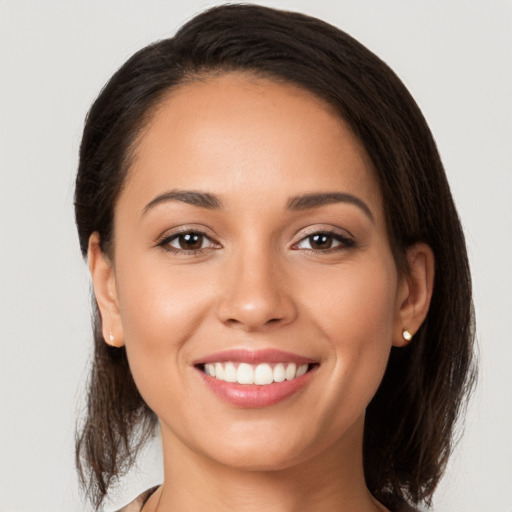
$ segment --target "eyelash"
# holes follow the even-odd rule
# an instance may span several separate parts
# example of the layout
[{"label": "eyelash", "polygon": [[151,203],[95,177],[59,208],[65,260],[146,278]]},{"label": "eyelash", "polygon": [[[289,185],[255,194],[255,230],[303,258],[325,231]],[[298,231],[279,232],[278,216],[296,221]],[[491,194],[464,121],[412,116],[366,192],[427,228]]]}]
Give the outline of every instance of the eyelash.
[{"label": "eyelash", "polygon": [[[301,238],[301,239],[291,247],[294,248],[304,241],[310,239],[315,236],[324,235],[332,238],[334,241],[339,242],[338,246],[327,248],[329,249],[310,249],[304,248],[303,250],[315,254],[330,254],[352,248],[356,246],[356,243],[354,239],[343,235],[333,230],[317,230],[307,234]],[[300,250],[302,249],[294,249],[296,250]]]},{"label": "eyelash", "polygon": [[[165,237],[157,243],[157,246],[161,247],[165,250],[172,253],[185,256],[190,255],[196,255],[206,250],[220,247],[220,244],[215,243],[207,234],[199,230],[187,229],[189,230],[183,230],[173,234]],[[182,249],[175,248],[170,245],[174,240],[178,240],[180,236],[181,237],[187,235],[195,235],[203,237],[203,240],[210,240],[210,245],[209,247],[192,250]]]},{"label": "eyelash", "polygon": [[[184,230],[165,237],[156,244],[158,246],[171,253],[185,256],[192,255],[197,255],[207,250],[215,248],[220,248],[221,246],[215,242],[205,233],[199,230]],[[342,235],[332,230],[318,230],[307,234],[300,239],[297,243],[293,244],[292,250],[301,250],[315,254],[324,254],[333,253],[355,247],[356,243],[354,239]],[[206,240],[210,241],[210,246],[208,247],[191,250],[174,248],[170,244],[174,241],[185,235],[194,235],[203,237],[203,241]],[[298,248],[299,244],[315,236],[324,235],[332,238],[334,241],[339,242],[339,245],[326,249]]]}]

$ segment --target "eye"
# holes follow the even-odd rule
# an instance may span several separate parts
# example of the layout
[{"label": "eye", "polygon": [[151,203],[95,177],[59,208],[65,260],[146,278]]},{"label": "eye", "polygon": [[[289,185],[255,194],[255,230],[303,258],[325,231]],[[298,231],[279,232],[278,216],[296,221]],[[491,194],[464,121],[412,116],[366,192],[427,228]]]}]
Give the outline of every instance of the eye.
[{"label": "eye", "polygon": [[184,231],[164,238],[158,245],[163,247],[165,249],[174,252],[191,253],[195,253],[205,249],[217,247],[217,246],[206,234],[196,231]]},{"label": "eye", "polygon": [[354,246],[354,241],[337,233],[325,232],[316,232],[304,238],[297,243],[294,248],[306,250],[321,251],[332,251]]}]

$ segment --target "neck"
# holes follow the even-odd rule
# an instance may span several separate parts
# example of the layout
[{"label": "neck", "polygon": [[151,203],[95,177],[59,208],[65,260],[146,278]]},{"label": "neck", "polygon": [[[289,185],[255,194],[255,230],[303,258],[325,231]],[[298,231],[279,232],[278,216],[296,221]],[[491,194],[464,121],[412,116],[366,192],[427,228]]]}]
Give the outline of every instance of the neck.
[{"label": "neck", "polygon": [[339,446],[329,446],[321,453],[286,468],[249,470],[230,467],[204,457],[178,442],[173,435],[162,426],[162,435],[164,454],[164,485],[153,495],[144,508],[144,512],[170,512],[185,510],[216,512],[244,511],[249,512],[295,512],[299,510],[314,510],[318,512],[341,510],[345,512],[373,512],[384,509],[379,507],[367,489],[364,480],[362,457],[362,419],[347,434]]}]

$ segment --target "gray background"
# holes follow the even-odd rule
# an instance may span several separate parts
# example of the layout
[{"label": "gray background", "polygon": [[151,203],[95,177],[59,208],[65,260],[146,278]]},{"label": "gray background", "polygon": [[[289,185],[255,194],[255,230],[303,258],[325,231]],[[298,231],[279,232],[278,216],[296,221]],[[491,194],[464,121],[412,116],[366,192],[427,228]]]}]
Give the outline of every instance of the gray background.
[{"label": "gray background", "polygon": [[[189,0],[185,2],[117,0],[103,1],[43,1],[0,0],[0,444],[0,512],[53,512],[86,510],[79,500],[73,466],[73,429],[80,407],[90,348],[89,284],[85,266],[80,257],[72,213],[73,182],[82,125],[86,111],[106,80],[133,52],[149,42],[172,34],[178,26],[211,2]],[[512,113],[511,96],[512,2],[503,0],[449,1],[277,0],[259,3],[314,14],[346,30],[388,62],[402,78],[422,108],[436,137],[465,229],[473,271],[481,362],[479,385],[468,414],[466,432],[455,453],[436,496],[435,512],[510,512],[512,476],[512,319],[512,206]],[[159,450],[151,446],[140,464],[119,489],[110,506],[117,506],[160,478]]]}]

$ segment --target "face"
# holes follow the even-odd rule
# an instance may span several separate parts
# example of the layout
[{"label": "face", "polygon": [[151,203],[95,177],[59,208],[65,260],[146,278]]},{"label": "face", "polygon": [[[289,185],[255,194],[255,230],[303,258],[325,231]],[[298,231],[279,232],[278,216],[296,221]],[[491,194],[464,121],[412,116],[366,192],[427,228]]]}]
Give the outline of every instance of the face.
[{"label": "face", "polygon": [[365,409],[381,382],[392,344],[400,337],[403,284],[398,275],[388,241],[380,191],[368,157],[346,124],[318,99],[298,88],[238,74],[229,74],[182,86],[171,93],[162,103],[138,143],[135,159],[115,209],[115,248],[110,286],[116,309],[108,313],[116,339],[125,344],[133,376],[144,399],[160,419],[164,443],[231,466],[249,468],[284,468],[330,452],[341,452],[361,437]]}]

